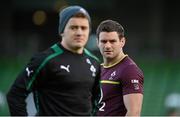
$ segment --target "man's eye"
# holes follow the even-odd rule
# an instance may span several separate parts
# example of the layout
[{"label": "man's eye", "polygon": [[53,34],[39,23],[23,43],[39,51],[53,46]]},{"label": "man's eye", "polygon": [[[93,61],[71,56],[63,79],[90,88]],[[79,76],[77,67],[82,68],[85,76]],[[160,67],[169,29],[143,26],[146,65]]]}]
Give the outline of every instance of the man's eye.
[{"label": "man's eye", "polygon": [[86,30],[88,28],[84,26],[85,27],[81,27],[82,30]]},{"label": "man's eye", "polygon": [[117,41],[115,40],[111,40],[110,43],[115,43]]},{"label": "man's eye", "polygon": [[102,40],[101,39],[101,43],[106,43],[108,41]]},{"label": "man's eye", "polygon": [[72,31],[73,30],[77,29],[77,27],[75,26],[71,26]]}]

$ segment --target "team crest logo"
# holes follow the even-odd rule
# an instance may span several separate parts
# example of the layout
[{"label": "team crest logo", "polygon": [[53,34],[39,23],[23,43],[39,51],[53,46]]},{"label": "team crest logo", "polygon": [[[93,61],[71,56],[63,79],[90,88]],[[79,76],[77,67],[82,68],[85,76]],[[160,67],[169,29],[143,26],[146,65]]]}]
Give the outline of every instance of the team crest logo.
[{"label": "team crest logo", "polygon": [[92,73],[92,76],[95,77],[96,76],[95,72],[96,74],[96,69],[92,64],[90,68],[90,69]]},{"label": "team crest logo", "polygon": [[87,57],[86,62],[91,65],[92,64],[90,60],[89,60]]},{"label": "team crest logo", "polygon": [[86,61],[90,66],[90,71],[92,72],[92,76],[95,77],[96,75],[96,69],[92,63],[91,63],[90,59],[87,58]]},{"label": "team crest logo", "polygon": [[113,80],[113,79],[116,75],[116,71],[113,71],[110,76],[109,80]]}]

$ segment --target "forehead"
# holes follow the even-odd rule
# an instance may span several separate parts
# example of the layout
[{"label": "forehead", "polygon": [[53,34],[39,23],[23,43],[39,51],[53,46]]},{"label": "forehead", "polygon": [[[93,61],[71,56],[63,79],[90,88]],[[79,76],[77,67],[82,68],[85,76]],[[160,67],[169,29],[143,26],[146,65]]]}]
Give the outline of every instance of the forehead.
[{"label": "forehead", "polygon": [[99,40],[106,40],[119,39],[118,33],[114,31],[112,32],[100,32],[99,36]]},{"label": "forehead", "polygon": [[74,25],[81,26],[85,26],[89,27],[89,22],[87,18],[79,17],[74,17],[70,18],[66,25]]}]

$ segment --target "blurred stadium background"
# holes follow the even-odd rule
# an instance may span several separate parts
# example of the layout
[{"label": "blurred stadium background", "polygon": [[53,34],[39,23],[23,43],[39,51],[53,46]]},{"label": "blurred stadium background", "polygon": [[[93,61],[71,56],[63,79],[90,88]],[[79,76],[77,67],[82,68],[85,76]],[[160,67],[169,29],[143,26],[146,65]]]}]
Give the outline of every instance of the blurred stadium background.
[{"label": "blurred stadium background", "polygon": [[126,32],[125,33],[127,39],[127,43],[124,51],[135,60],[144,72],[145,77],[144,92],[144,100],[142,112],[143,116],[153,115],[160,116],[169,115],[175,112],[179,112],[180,108],[180,54],[179,50],[180,42],[180,12],[179,14],[180,9],[178,1],[172,0],[7,0],[1,2],[0,7],[1,8],[0,13],[0,51],[1,55],[0,58],[0,115],[9,115],[5,95],[18,74],[23,68],[33,54],[43,50],[52,45],[58,41],[58,14],[59,10],[68,5],[80,5],[88,10],[92,18],[92,23],[93,25],[91,38],[88,43],[87,47],[94,52],[97,56],[101,57],[96,45],[95,32],[98,24],[105,19],[111,19],[119,21],[124,27]]}]

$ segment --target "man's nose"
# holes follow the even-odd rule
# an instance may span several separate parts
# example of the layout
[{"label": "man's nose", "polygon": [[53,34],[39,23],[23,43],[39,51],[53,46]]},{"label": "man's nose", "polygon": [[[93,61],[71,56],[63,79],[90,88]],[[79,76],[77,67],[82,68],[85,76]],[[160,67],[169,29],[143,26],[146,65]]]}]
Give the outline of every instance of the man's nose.
[{"label": "man's nose", "polygon": [[111,43],[107,41],[105,44],[105,48],[110,48],[111,47]]},{"label": "man's nose", "polygon": [[77,35],[81,35],[83,32],[81,28],[78,28],[76,33]]}]

